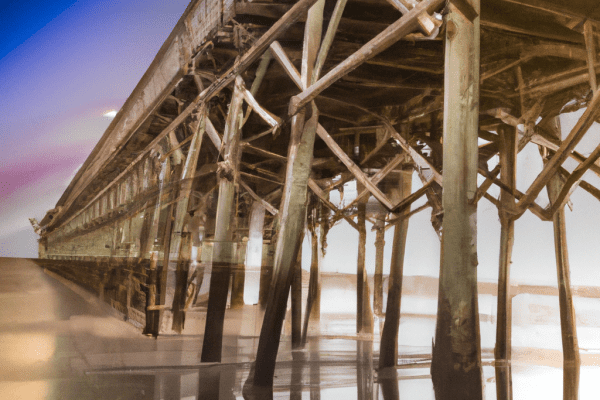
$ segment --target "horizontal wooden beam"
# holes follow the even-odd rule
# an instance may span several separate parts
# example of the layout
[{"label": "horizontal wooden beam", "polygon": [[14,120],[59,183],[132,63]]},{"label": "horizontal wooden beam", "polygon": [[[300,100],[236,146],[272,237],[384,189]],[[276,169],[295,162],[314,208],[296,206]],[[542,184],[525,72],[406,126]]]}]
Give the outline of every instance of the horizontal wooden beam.
[{"label": "horizontal wooden beam", "polygon": [[302,108],[317,96],[324,90],[369,59],[386,49],[404,36],[414,31],[418,25],[418,19],[421,13],[430,11],[440,6],[445,0],[424,0],[406,14],[401,18],[395,22],[349,57],[312,85],[298,95],[293,97],[290,103],[289,115],[294,115]]},{"label": "horizontal wooden beam", "polygon": [[243,72],[255,62],[269,47],[277,38],[297,21],[301,17],[305,14],[308,10],[317,0],[299,0],[266,32],[262,35],[242,57],[226,72],[209,87],[202,92],[199,97],[204,100],[208,100],[233,81],[237,75]]}]

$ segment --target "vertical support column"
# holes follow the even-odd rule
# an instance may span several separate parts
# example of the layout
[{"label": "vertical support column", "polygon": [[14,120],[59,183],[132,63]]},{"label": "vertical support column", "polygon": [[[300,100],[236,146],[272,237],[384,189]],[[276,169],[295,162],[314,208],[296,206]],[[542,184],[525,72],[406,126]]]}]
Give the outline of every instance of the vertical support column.
[{"label": "vertical support column", "polygon": [[157,283],[157,268],[158,252],[154,251],[151,251],[150,256],[150,262],[148,274],[148,281],[147,279],[148,286],[146,294],[146,323],[143,334],[147,335],[158,336],[158,311],[155,310],[157,289],[156,291]]},{"label": "vertical support column", "polygon": [[385,235],[385,214],[383,211],[376,214],[376,221],[373,228],[376,230],[375,248],[376,252],[375,261],[374,288],[374,298],[373,302],[374,314],[380,317],[383,313],[383,267],[384,257]]},{"label": "vertical support column", "polygon": [[176,268],[176,276],[175,289],[172,301],[172,308],[173,318],[172,329],[177,333],[181,333],[184,327],[185,317],[184,308],[186,303],[187,287],[187,281],[190,263],[192,242],[191,234],[189,233],[182,234],[180,238],[180,248]]},{"label": "vertical support column", "polygon": [[325,230],[321,225],[325,223],[322,219],[323,204],[319,201],[317,205],[313,210],[313,220],[312,229],[310,229],[311,237],[311,263],[308,293],[302,335],[302,345],[306,345],[309,323],[318,324],[320,321],[320,308],[321,288],[320,265],[322,254],[322,249],[321,244],[324,240]]},{"label": "vertical support column", "polygon": [[[505,210],[514,208],[515,200],[511,193],[507,193],[503,188],[500,195],[500,202],[502,206],[499,211],[501,228],[497,307],[497,322],[495,356],[496,378],[496,391],[498,400],[512,400],[511,350],[512,300],[510,293],[510,269],[514,238],[514,217]],[[501,125],[498,131],[500,138],[500,153],[501,181],[508,187],[514,190],[516,186],[517,133],[516,128],[508,125]]]},{"label": "vertical support column", "polygon": [[[262,261],[263,257],[263,232],[265,216],[265,208],[260,202],[256,201],[252,205],[250,213],[249,233],[247,245],[245,263],[246,269],[249,273],[250,282],[256,283],[256,275],[259,274],[259,295],[251,294],[247,292],[245,294],[246,301],[255,305],[257,297],[259,304],[261,299],[260,293],[263,287]],[[252,295],[252,300],[248,301],[248,300]]]},{"label": "vertical support column", "polygon": [[292,348],[295,349],[302,347],[302,270],[301,266],[302,262],[302,246],[299,247],[297,260],[294,266],[293,276],[291,288],[291,326],[292,332],[291,336],[292,342]]},{"label": "vertical support column", "polygon": [[259,287],[259,305],[261,310],[265,310],[267,305],[269,295],[274,273],[274,255],[272,249],[272,245],[269,245],[269,250],[265,253],[263,253],[262,260],[260,280]]},{"label": "vertical support column", "polygon": [[231,219],[233,212],[235,188],[234,183],[237,167],[237,156],[240,133],[239,122],[243,98],[242,91],[242,81],[239,76],[235,82],[235,86],[227,118],[223,140],[224,144],[224,161],[219,164],[217,173],[219,181],[219,194],[217,206],[216,221],[212,262],[212,270],[210,282],[207,316],[201,359],[202,362],[220,362],[221,358],[224,320],[231,269],[234,253],[232,243]]},{"label": "vertical support column", "polygon": [[[392,256],[390,266],[390,271],[388,295],[386,309],[386,315],[380,343],[380,348],[379,369],[395,367],[398,359],[398,336],[400,320],[401,301],[401,297],[403,278],[403,270],[406,242],[409,219],[405,218],[396,223],[394,230],[394,235],[392,249]],[[400,200],[406,198],[411,194],[412,184],[412,170],[407,171],[402,171],[398,182]]]},{"label": "vertical support column", "polygon": [[281,222],[277,238],[277,244],[274,263],[275,267],[274,279],[269,296],[258,345],[256,360],[245,387],[245,391],[252,391],[253,387],[271,387],[273,383],[273,378],[283,321],[286,311],[288,297],[293,276],[293,266],[296,261],[302,238],[305,222],[306,212],[307,187],[313,155],[314,143],[318,120],[318,111],[313,102],[311,107],[311,118],[304,124],[305,112],[301,112],[292,118],[290,141],[284,191],[280,211]]},{"label": "vertical support column", "polygon": [[[368,195],[366,199],[362,200],[357,204],[358,212],[357,221],[359,237],[357,263],[357,316],[356,333],[373,333],[374,325],[373,316],[370,304],[368,281],[367,274],[365,268],[366,236],[366,203],[368,200]],[[357,182],[357,193],[364,191],[364,186]]]},{"label": "vertical support column", "polygon": [[[165,304],[170,305],[173,311],[172,320],[169,312],[163,316],[162,327],[164,331],[170,327],[177,332],[180,332],[183,327],[183,315],[181,312],[185,303],[185,296],[187,292],[187,273],[190,268],[181,268],[182,264],[187,266],[186,260],[181,257],[183,248],[182,244],[182,233],[188,210],[189,201],[193,185],[193,178],[195,173],[205,128],[205,114],[203,108],[200,114],[196,129],[194,131],[192,139],[181,175],[181,179],[179,195],[180,199],[176,205],[169,247],[169,260],[165,286]],[[176,292],[180,293],[179,300],[174,297]],[[177,284],[181,284],[185,287],[177,287]],[[183,301],[181,304],[176,304],[176,301]],[[185,276],[177,276],[182,272]],[[183,157],[181,151],[178,157]],[[187,256],[189,261],[191,252]]]},{"label": "vertical support column", "polygon": [[[256,359],[244,388],[245,393],[259,387],[272,387],[275,365],[293,272],[293,265],[296,260],[305,227],[308,183],[313,156],[315,136],[318,123],[318,109],[313,101],[312,103],[292,117],[290,138],[288,150],[285,185],[279,210],[280,228],[278,232],[274,264],[275,270],[259,340]],[[321,37],[325,0],[319,0],[308,10],[304,36],[301,76],[304,88],[308,87],[308,83],[313,81],[311,77],[320,43]]]},{"label": "vertical support column", "polygon": [[[470,22],[452,2],[448,6],[445,48],[443,171],[444,187],[442,200],[444,212],[436,332],[431,371],[437,399],[459,399],[469,400],[482,399],[483,395],[477,285],[476,204],[472,201],[477,190],[479,86],[479,19],[478,15]],[[480,9],[479,0],[465,0],[478,14]]]},{"label": "vertical support column", "polygon": [[[579,376],[580,358],[576,327],[576,321],[570,281],[570,271],[566,233],[564,206],[554,214],[553,219],[555,250],[557,269],[560,314],[564,372],[563,377],[563,399],[578,400]],[[565,181],[559,174],[555,174],[547,185],[548,196],[551,204],[555,201],[562,189]],[[554,133],[560,137],[560,121],[557,116],[552,126]]]}]

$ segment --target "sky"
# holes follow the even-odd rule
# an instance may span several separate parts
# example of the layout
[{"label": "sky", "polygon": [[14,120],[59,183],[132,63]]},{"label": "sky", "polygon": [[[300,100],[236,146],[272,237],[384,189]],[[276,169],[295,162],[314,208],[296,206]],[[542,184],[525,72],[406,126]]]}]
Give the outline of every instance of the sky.
[{"label": "sky", "polygon": [[189,0],[128,0],[42,1],[38,0],[12,1],[0,1],[0,117],[0,257],[34,257],[37,253],[37,241],[28,219],[35,216],[39,221],[54,205],[112,120],[103,114],[121,107],[148,67],[189,3]]},{"label": "sky", "polygon": [[[140,79],[187,6],[188,0],[159,1],[155,0],[106,1],[27,1],[0,1],[0,172],[0,257],[36,257],[37,239],[28,221],[29,216],[40,219],[52,208],[112,120],[103,114],[119,109]],[[567,210],[567,227],[572,280],[574,285],[600,285],[598,266],[600,258],[600,203],[580,188],[572,197],[573,211]],[[556,285],[552,222],[542,222],[527,211],[516,223],[512,278],[516,282]],[[425,210],[410,220],[405,265],[405,274],[438,276],[440,243],[429,221],[431,211]],[[484,198],[478,205],[478,273],[481,280],[493,281],[497,278],[500,225],[496,208]],[[344,223],[333,228],[328,237],[328,254],[323,261],[323,270],[333,272],[355,272],[357,233]],[[530,145],[519,155],[517,188],[524,192],[543,166],[536,146]],[[596,123],[577,149],[588,155],[600,139],[600,130]],[[368,225],[366,265],[369,273],[374,271],[374,234]],[[567,135],[580,113],[563,116],[563,136]],[[386,234],[385,271],[389,270],[393,229]],[[310,246],[306,241],[303,248],[305,269],[310,259]],[[588,173],[585,178],[600,188],[600,179]],[[543,190],[538,200],[543,207],[549,202]],[[345,191],[345,201],[351,200],[353,187]],[[421,186],[415,177],[413,191]],[[497,197],[499,190],[493,187],[491,194]],[[571,163],[566,165],[571,171],[575,165]]]}]

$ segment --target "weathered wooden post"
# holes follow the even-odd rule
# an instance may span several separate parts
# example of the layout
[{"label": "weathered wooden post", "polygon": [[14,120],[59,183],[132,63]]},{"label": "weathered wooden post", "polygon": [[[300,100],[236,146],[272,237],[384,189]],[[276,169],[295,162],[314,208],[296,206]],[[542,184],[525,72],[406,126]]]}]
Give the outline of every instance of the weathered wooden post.
[{"label": "weathered wooden post", "polygon": [[[307,107],[292,117],[290,138],[288,150],[285,185],[279,210],[280,228],[278,232],[274,264],[275,270],[259,341],[256,359],[243,391],[252,391],[253,387],[272,387],[275,364],[293,273],[293,268],[302,240],[306,219],[307,193],[313,155],[315,137],[318,124],[318,109],[312,101]],[[309,9],[305,29],[301,75],[303,87],[307,87],[311,79],[320,42],[322,29],[324,0],[319,0]],[[294,103],[293,97],[289,105]]]},{"label": "weathered wooden post", "polygon": [[[185,303],[185,297],[187,290],[187,276],[188,268],[180,267],[187,262],[181,257],[182,253],[182,234],[185,222],[188,212],[189,201],[192,190],[194,176],[205,130],[205,109],[202,107],[192,139],[181,175],[181,184],[179,194],[180,200],[177,202],[171,235],[167,276],[165,299],[165,305],[171,305],[173,313],[172,329],[179,333],[183,327],[183,315],[181,312]],[[170,318],[166,317],[163,322],[163,329],[166,329],[169,325]],[[175,292],[179,292],[179,301],[175,297]],[[178,283],[185,287],[178,288]],[[186,254],[189,261],[190,254]],[[176,274],[183,274],[186,276],[179,276]],[[182,300],[181,304],[175,303]]]},{"label": "weathered wooden post", "polygon": [[[564,206],[557,210],[553,217],[555,252],[557,268],[562,345],[563,351],[563,363],[565,370],[563,377],[563,399],[578,400],[580,358],[576,327],[576,320],[570,281],[570,271],[566,233]],[[552,205],[561,191],[564,184],[564,179],[558,171],[550,180],[547,186],[548,197]],[[555,137],[561,138],[560,120],[556,116],[554,121],[550,125]]]},{"label": "weathered wooden post", "polygon": [[293,268],[294,269],[291,287],[291,325],[292,330],[291,334],[292,344],[292,348],[296,349],[302,347],[302,270],[301,266],[302,262],[302,246],[299,247],[297,260]]},{"label": "weathered wooden post", "polygon": [[309,326],[309,323],[318,324],[320,320],[321,277],[320,274],[320,264],[323,252],[322,244],[325,240],[326,230],[322,225],[327,224],[327,219],[322,217],[324,205],[319,201],[312,210],[313,213],[309,230],[311,235],[311,264],[309,280],[309,285],[302,334],[302,346],[306,344]]},{"label": "weathered wooden post", "polygon": [[[366,201],[368,201],[368,195],[366,198],[357,203],[358,214],[357,221],[359,237],[357,261],[357,317],[356,333],[373,333],[374,324],[369,295],[368,277],[365,268],[366,234],[366,227],[365,223],[366,213]],[[357,192],[360,193],[365,187],[357,182]]]},{"label": "weathered wooden post", "polygon": [[208,306],[201,359],[202,362],[220,362],[221,358],[224,318],[229,285],[232,259],[234,255],[232,243],[231,218],[233,211],[235,189],[234,180],[237,169],[237,156],[240,133],[240,126],[239,122],[243,97],[242,93],[243,87],[241,77],[237,77],[235,82],[235,86],[227,118],[223,140],[224,152],[224,161],[220,163],[217,171],[219,182],[219,195],[217,209],[212,262],[212,269],[209,292]]},{"label": "weathered wooden post", "polygon": [[374,293],[373,306],[375,315],[380,316],[383,314],[383,267],[384,257],[385,235],[385,214],[383,211],[376,214],[376,221],[373,228],[374,228],[376,232],[375,247],[376,251],[375,262],[374,285]]},{"label": "weathered wooden post", "polygon": [[[495,356],[496,378],[496,391],[498,400],[512,400],[511,354],[512,298],[510,294],[510,269],[514,237],[514,216],[506,211],[515,208],[515,197],[502,188],[499,201],[502,206],[499,210],[501,228],[497,308],[497,316]],[[502,125],[498,128],[500,151],[501,181],[509,188],[516,190],[516,164],[518,145],[516,128],[508,125]]]},{"label": "weathered wooden post", "polygon": [[313,103],[311,118],[303,125],[304,113],[299,113],[293,117],[286,175],[286,182],[280,212],[282,220],[278,234],[274,264],[275,268],[274,278],[268,300],[260,336],[256,359],[247,384],[249,390],[253,385],[260,387],[270,387],[273,383],[273,377],[283,321],[286,311],[288,297],[293,276],[293,268],[301,242],[305,219],[306,207],[307,186],[313,154],[314,142],[318,120],[318,111]]},{"label": "weathered wooden post", "polygon": [[[396,223],[394,230],[394,234],[392,252],[392,257],[390,265],[390,272],[388,294],[386,309],[386,315],[380,343],[380,348],[379,369],[395,367],[398,359],[398,334],[400,321],[401,299],[403,276],[403,270],[406,242],[409,219],[405,218]],[[401,174],[398,182],[400,199],[404,199],[411,194],[412,184],[412,170],[401,172]]]},{"label": "weathered wooden post", "polygon": [[245,264],[246,268],[254,277],[256,273],[259,273],[259,284],[258,303],[261,304],[261,298],[260,293],[263,286],[262,262],[263,256],[263,233],[265,214],[265,207],[260,202],[256,201],[252,205],[250,213],[249,232],[246,253]]},{"label": "weathered wooden post", "polygon": [[175,289],[172,301],[172,310],[173,318],[172,329],[177,333],[181,333],[184,327],[185,318],[184,309],[186,303],[187,287],[187,281],[190,263],[192,242],[191,234],[188,232],[180,235],[180,246],[176,269],[176,276]]},{"label": "weathered wooden post", "polygon": [[449,3],[446,21],[444,99],[443,200],[444,213],[436,332],[431,371],[437,399],[482,399],[483,393],[477,289],[476,205],[473,201],[477,190],[479,85],[479,0],[466,0],[459,3],[461,10],[453,2]]}]

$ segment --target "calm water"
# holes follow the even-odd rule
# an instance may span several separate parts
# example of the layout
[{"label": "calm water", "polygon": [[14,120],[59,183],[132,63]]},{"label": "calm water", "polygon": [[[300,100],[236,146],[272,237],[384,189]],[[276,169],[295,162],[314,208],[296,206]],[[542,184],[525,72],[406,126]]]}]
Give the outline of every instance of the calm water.
[{"label": "calm water", "polygon": [[[245,327],[253,324],[260,326],[259,314],[253,306],[227,314],[229,334],[224,340],[223,365],[200,365],[201,336],[161,336],[156,340],[142,336],[136,328],[118,318],[106,307],[85,300],[28,260],[0,259],[0,399],[242,399],[241,392],[259,341]],[[402,316],[400,340],[401,364],[395,372],[379,376],[377,372],[378,342],[354,336],[354,316],[341,310],[328,311],[325,306],[322,321],[324,335],[311,337],[305,351],[292,352],[286,336],[282,342],[272,396],[276,399],[434,399],[429,370],[429,357],[434,319],[428,316]],[[515,326],[514,336],[524,344],[514,349],[513,380],[515,399],[562,399],[562,356],[555,343],[560,330],[555,324],[524,325]],[[580,399],[597,398],[600,379],[600,362],[595,348],[600,340],[600,328],[585,327],[580,330],[582,353]],[[495,329],[491,322],[482,322],[484,357],[484,380],[487,399],[495,399],[495,378],[487,335]],[[418,303],[431,301],[426,299],[412,299]]]}]

